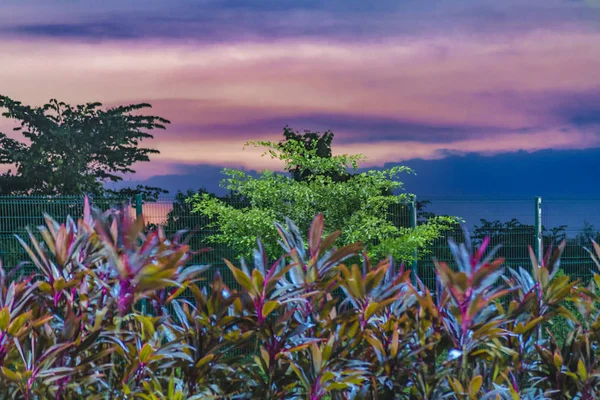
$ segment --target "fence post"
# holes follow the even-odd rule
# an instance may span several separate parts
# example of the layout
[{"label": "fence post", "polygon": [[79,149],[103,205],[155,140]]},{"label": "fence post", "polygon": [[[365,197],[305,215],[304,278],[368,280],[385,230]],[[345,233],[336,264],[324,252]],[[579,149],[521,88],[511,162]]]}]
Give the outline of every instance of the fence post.
[{"label": "fence post", "polygon": [[542,198],[538,195],[535,199],[535,254],[538,261],[540,262],[543,255],[542,240]]},{"label": "fence post", "polygon": [[[136,219],[140,217],[143,213],[143,203],[142,194],[138,192],[135,196],[135,201]],[[147,315],[147,301],[146,299],[142,299],[141,304],[141,309],[142,315]]]},{"label": "fence post", "polygon": [[[416,195],[410,204],[409,211],[410,209],[410,228],[414,230],[417,226],[417,216]],[[413,252],[413,260],[411,270],[411,278],[412,282],[416,285],[416,276],[418,265],[417,259],[418,255],[416,247]]]},{"label": "fence post", "polygon": [[142,194],[139,193],[135,195],[135,204],[136,214],[136,218],[138,218],[142,215],[143,211],[143,205]]}]

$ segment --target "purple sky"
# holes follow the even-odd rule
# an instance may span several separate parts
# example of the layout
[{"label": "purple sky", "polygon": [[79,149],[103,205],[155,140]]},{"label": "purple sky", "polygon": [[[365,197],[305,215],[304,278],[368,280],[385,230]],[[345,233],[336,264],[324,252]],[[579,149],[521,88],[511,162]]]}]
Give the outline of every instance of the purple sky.
[{"label": "purple sky", "polygon": [[[418,175],[406,187],[418,193],[460,195],[533,194],[600,195],[597,175],[600,152],[600,0],[473,0],[431,1],[427,0],[379,1],[349,0],[322,1],[248,0],[210,1],[109,0],[76,2],[64,0],[3,0],[0,4],[0,93],[28,103],[41,104],[51,98],[73,103],[100,101],[107,105],[150,101],[156,113],[174,122],[151,143],[162,152],[151,163],[138,166],[138,174],[127,180],[157,182],[172,190],[205,186],[214,190],[222,165],[255,169],[280,167],[251,150],[241,150],[246,139],[279,139],[286,123],[297,129],[334,130],[334,153],[365,153],[368,165],[376,167],[401,162],[415,167]],[[0,131],[9,132],[10,122],[0,120]],[[557,189],[556,178],[566,186]]]}]

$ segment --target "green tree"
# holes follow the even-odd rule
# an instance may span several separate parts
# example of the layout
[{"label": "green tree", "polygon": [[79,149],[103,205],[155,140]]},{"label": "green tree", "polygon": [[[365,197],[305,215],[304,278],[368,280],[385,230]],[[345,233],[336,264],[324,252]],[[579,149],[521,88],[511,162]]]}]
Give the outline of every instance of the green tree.
[{"label": "green tree", "polygon": [[294,221],[302,233],[306,232],[316,213],[324,213],[326,225],[326,233],[341,229],[343,233],[340,239],[340,245],[362,241],[366,246],[370,256],[381,257],[392,255],[398,260],[411,261],[414,249],[423,249],[453,224],[455,219],[448,217],[435,217],[420,225],[414,231],[406,227],[397,226],[389,217],[389,209],[393,206],[400,207],[412,200],[412,195],[406,193],[392,194],[402,191],[402,184],[396,177],[403,172],[411,172],[407,167],[396,167],[381,171],[373,170],[357,173],[358,164],[366,158],[362,155],[344,155],[319,154],[318,139],[312,141],[313,146],[307,146],[304,140],[289,136],[279,143],[260,141],[246,143],[266,149],[265,154],[283,161],[285,170],[292,177],[266,170],[255,178],[242,171],[225,168],[222,186],[249,202],[247,207],[235,208],[223,201],[207,195],[196,195],[193,199],[193,211],[215,219],[211,227],[219,229],[209,239],[214,242],[227,244],[238,254],[249,256],[256,245],[256,236],[260,237],[271,254],[279,254],[280,250],[277,244],[277,233],[273,225],[274,221],[281,222],[287,217]]},{"label": "green tree", "polygon": [[[331,147],[334,136],[333,132],[329,131],[323,133],[306,130],[302,133],[295,131],[287,125],[283,132],[284,139],[278,145],[285,146],[294,142],[302,145],[306,151],[314,151],[315,156],[319,158],[332,158],[332,151]],[[299,181],[305,181],[316,173],[309,168],[303,168],[299,165],[294,165],[289,168],[289,172],[294,180]],[[352,174],[346,173],[341,173],[334,171],[328,175],[334,182],[344,181],[348,180]]]},{"label": "green tree", "polygon": [[149,161],[150,154],[158,154],[157,150],[139,146],[143,140],[153,138],[149,131],[165,128],[169,121],[157,116],[140,115],[139,111],[152,107],[145,103],[114,107],[104,110],[101,103],[90,103],[74,106],[53,99],[41,107],[32,107],[4,96],[0,96],[0,108],[4,108],[3,116],[17,122],[16,131],[20,131],[25,141],[20,141],[0,132],[0,163],[11,165],[14,169],[0,176],[0,194],[23,195],[57,195],[130,196],[135,193],[142,193],[148,200],[165,191],[160,189],[141,186],[134,189],[128,188],[120,191],[106,190],[103,185],[121,181],[124,174],[136,172],[131,167],[136,163]]}]

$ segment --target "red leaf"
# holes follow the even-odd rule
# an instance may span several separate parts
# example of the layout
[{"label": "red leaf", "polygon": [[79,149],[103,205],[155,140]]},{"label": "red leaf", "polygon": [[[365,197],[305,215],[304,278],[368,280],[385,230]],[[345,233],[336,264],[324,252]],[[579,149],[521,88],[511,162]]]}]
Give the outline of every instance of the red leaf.
[{"label": "red leaf", "polygon": [[318,253],[319,247],[323,233],[324,225],[324,221],[323,214],[319,213],[315,218],[312,223],[310,230],[309,239],[309,250],[311,259]]}]

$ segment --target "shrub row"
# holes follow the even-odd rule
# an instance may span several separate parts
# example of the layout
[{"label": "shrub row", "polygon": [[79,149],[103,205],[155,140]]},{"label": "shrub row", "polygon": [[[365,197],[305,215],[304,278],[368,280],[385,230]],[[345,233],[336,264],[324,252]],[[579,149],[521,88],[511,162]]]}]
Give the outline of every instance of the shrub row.
[{"label": "shrub row", "polygon": [[[448,243],[456,262],[451,266],[436,262],[437,288],[431,291],[405,268],[396,268],[392,259],[372,264],[359,243],[335,248],[340,232],[323,235],[323,216],[316,217],[305,239],[291,221],[277,227],[284,256],[271,266],[259,239],[252,266],[227,264],[237,283],[237,288],[227,287],[217,272],[211,282],[203,281],[208,266],[185,267],[192,253],[180,234],[168,239],[160,228],[145,234],[143,218],[131,221],[125,212],[91,210],[86,202],[84,216],[77,221],[70,218],[62,225],[46,215],[46,224],[39,228],[40,240],[33,234],[21,241],[37,271],[34,276],[14,279],[13,273],[0,272],[0,398],[47,399],[368,399],[595,399],[600,391],[598,345],[600,338],[598,274],[588,286],[558,275],[562,245],[539,261],[532,255],[532,268],[503,269],[503,259],[494,259],[485,241],[479,249],[471,249],[468,236],[463,244]],[[559,342],[546,327],[557,323],[568,324],[568,331]],[[362,254],[362,265],[344,265],[344,261]]]}]

